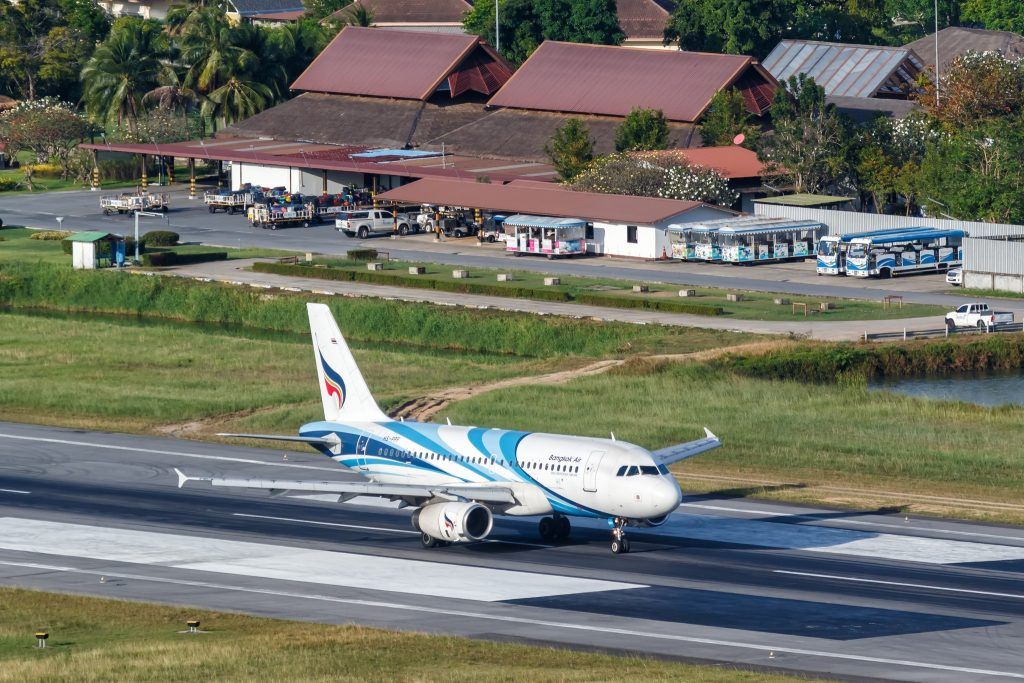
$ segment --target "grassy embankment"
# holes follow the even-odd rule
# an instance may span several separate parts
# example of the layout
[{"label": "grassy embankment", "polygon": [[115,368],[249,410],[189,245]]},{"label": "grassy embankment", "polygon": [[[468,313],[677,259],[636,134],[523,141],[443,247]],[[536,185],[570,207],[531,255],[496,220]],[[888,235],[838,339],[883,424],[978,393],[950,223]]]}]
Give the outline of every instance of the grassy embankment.
[{"label": "grassy embankment", "polygon": [[[636,293],[632,289],[634,283],[617,279],[560,275],[561,285],[544,286],[544,278],[553,275],[525,270],[471,268],[467,279],[455,279],[452,274],[453,267],[433,263],[394,261],[383,262],[384,271],[369,272],[365,261],[338,259],[316,259],[313,266],[273,264],[256,264],[255,271],[333,280],[355,279],[380,284],[485,294],[521,298],[530,298],[632,308],[656,308],[665,312],[694,313],[700,315],[723,315],[739,319],[792,321],[805,319],[803,310],[773,303],[776,298],[807,304],[811,317],[806,319],[833,321],[891,319],[944,315],[945,308],[919,304],[907,304],[900,308],[883,308],[881,301],[798,296],[763,292],[742,292],[742,301],[728,301],[725,296],[736,291],[704,287],[694,287],[642,281],[649,286],[649,293]],[[497,273],[512,273],[513,282],[497,282]],[[409,266],[420,266],[426,270],[423,275],[409,275]],[[695,297],[678,297],[680,288],[694,289]],[[820,311],[820,303],[833,303],[833,310]]]},{"label": "grassy embankment", "polygon": [[983,299],[990,298],[1001,298],[1011,300],[1019,300],[1024,299],[1024,294],[1005,291],[984,289],[962,288],[952,293],[957,294],[967,297],[974,297]]},{"label": "grassy embankment", "polygon": [[[20,227],[5,226],[0,232],[0,265],[11,263],[35,263],[39,262],[57,264],[70,267],[72,257],[63,253],[60,242],[56,240],[45,240],[29,239],[37,230]],[[226,252],[229,259],[237,259],[284,256],[290,252],[260,248],[247,248],[241,249],[207,246],[196,244],[185,244],[172,247],[151,247],[149,252],[162,252],[171,251],[182,254],[203,254],[217,252]],[[118,232],[130,237],[133,232],[133,224],[131,218],[126,218],[124,225],[110,232]],[[144,235],[148,230],[140,227],[140,234]]]},{"label": "grassy embankment", "polygon": [[[215,418],[257,420],[262,428],[289,431],[321,414],[309,346],[304,296],[256,291],[217,284],[107,272],[77,272],[54,265],[10,265],[0,268],[0,306],[132,315],[101,320],[57,319],[11,313],[0,316],[0,416],[9,419],[120,430],[151,431],[163,425]],[[333,309],[380,401],[387,407],[435,389],[575,367],[596,358],[643,352],[688,352],[750,341],[752,336],[727,332],[633,325],[419,305],[377,300],[322,297]],[[139,324],[138,318],[206,322],[209,326]],[[283,333],[268,336],[262,329]]]},{"label": "grassy embankment", "polygon": [[[398,633],[355,626],[322,625],[113,600],[0,588],[0,682],[47,681],[88,681],[145,683],[260,680],[321,681],[690,681],[696,683],[758,682],[779,683],[809,679],[722,667],[700,666],[632,657],[624,657],[411,633]],[[37,628],[47,629],[51,634],[46,650],[36,650],[33,634]],[[205,633],[198,635],[179,634],[187,620],[198,618]]]},{"label": "grassy embankment", "polygon": [[[724,447],[676,467],[686,490],[720,490],[731,485],[720,480],[686,481],[691,474],[749,481],[789,482],[795,486],[767,487],[733,485],[738,491],[787,499],[860,505],[873,500],[891,504],[894,498],[885,492],[901,492],[912,510],[1024,522],[1024,471],[1019,457],[1024,430],[1024,407],[987,408],[958,402],[924,400],[868,389],[865,378],[874,374],[903,375],[915,372],[1021,367],[1024,349],[1022,336],[1001,335],[980,340],[963,340],[882,347],[806,344],[758,357],[730,357],[705,364],[672,364],[639,359],[607,374],[580,379],[562,386],[522,387],[486,394],[450,406],[444,415],[456,422],[470,418],[480,423],[529,430],[565,429],[599,437],[613,430],[617,437],[654,448],[695,437],[706,424],[723,439]],[[955,501],[926,501],[916,495],[1017,504],[1017,509],[990,509],[978,504],[965,513]]]}]

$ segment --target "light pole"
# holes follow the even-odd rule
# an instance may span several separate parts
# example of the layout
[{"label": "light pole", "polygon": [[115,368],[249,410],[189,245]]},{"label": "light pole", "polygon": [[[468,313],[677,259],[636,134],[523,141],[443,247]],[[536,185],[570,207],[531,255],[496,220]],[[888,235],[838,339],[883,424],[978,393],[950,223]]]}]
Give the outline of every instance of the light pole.
[{"label": "light pole", "polygon": [[169,217],[161,213],[141,211],[134,211],[134,240],[135,244],[134,249],[134,260],[136,264],[140,263],[139,244],[139,216],[152,217],[161,217],[166,219],[169,227]]},{"label": "light pole", "polygon": [[64,218],[63,216],[59,216],[55,218],[58,223],[58,230],[62,232],[62,225]]},{"label": "light pole", "polygon": [[940,95],[939,90],[940,72],[939,57],[938,14],[938,0],[935,0],[934,5],[934,32],[935,54],[935,75],[936,79],[935,88],[936,107],[938,107]]},{"label": "light pole", "polygon": [[500,54],[500,36],[499,13],[499,0],[495,0],[495,50]]}]

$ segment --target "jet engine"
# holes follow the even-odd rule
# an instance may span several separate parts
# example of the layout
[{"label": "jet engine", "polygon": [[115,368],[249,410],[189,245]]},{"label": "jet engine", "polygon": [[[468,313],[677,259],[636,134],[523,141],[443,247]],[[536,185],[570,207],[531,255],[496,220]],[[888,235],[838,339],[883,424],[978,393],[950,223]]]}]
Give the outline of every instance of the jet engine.
[{"label": "jet engine", "polygon": [[657,527],[663,525],[669,517],[667,514],[662,516],[653,518],[649,518],[637,521],[636,525],[640,527]]},{"label": "jet engine", "polygon": [[412,517],[412,523],[415,528],[435,539],[448,542],[461,542],[478,541],[487,537],[493,527],[493,517],[491,511],[486,507],[477,503],[459,503],[454,502],[429,504],[415,511]]}]

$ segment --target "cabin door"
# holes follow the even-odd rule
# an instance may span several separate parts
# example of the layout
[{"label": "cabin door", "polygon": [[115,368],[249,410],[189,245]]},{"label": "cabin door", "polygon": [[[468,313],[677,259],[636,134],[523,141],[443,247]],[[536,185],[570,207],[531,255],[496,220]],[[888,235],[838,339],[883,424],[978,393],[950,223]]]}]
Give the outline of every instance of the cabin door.
[{"label": "cabin door", "polygon": [[596,492],[597,488],[597,476],[600,463],[605,454],[605,451],[592,451],[589,456],[586,463],[583,480],[583,491]]}]

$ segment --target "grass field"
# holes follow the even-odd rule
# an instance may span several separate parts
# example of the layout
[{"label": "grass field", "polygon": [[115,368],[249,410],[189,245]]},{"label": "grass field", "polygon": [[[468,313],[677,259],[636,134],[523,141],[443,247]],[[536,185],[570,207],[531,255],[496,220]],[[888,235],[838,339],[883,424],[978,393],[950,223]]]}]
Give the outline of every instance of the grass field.
[{"label": "grass field", "polygon": [[[7,263],[51,263],[70,267],[72,257],[63,253],[60,241],[38,240],[29,239],[30,234],[38,231],[23,227],[5,226],[0,232],[0,265]],[[152,251],[162,251],[171,250],[181,253],[193,254],[198,253],[227,252],[230,259],[283,256],[287,251],[253,248],[238,249],[187,244],[169,248],[159,248]],[[129,237],[133,234],[134,224],[131,218],[125,218],[124,224],[115,230]],[[157,228],[150,226],[140,226],[140,235]],[[129,259],[134,254],[128,253]]]},{"label": "grass field", "polygon": [[[487,681],[685,681],[693,683],[781,683],[808,679],[723,667],[700,666],[632,657],[624,657],[412,633],[399,633],[354,626],[320,625],[133,602],[0,588],[0,682],[50,681],[112,683],[158,683],[206,681],[417,681],[460,682]],[[51,633],[46,650],[36,650],[33,632],[40,627]],[[198,618],[205,632],[199,635],[179,634],[188,619]]]},{"label": "grass field", "polygon": [[[85,425],[116,431],[151,431],[160,426],[208,418],[239,419],[258,409],[260,424],[293,433],[301,423],[323,418],[307,334],[268,335],[244,329],[169,323],[147,325],[133,319],[54,318],[0,313],[0,419],[52,424]],[[562,357],[543,361],[526,357],[417,348],[393,344],[388,348],[357,344],[354,352],[383,407],[456,383],[477,383],[579,365],[580,358]]]},{"label": "grass field", "polygon": [[[945,310],[941,307],[910,303],[900,308],[883,308],[881,301],[798,296],[763,292],[742,292],[744,300],[737,302],[727,301],[726,295],[738,291],[703,287],[685,287],[696,291],[696,297],[678,297],[678,291],[684,287],[638,279],[635,283],[618,279],[598,278],[560,275],[561,285],[544,286],[544,278],[551,275],[531,271],[508,269],[501,270],[478,268],[469,268],[469,278],[456,280],[452,275],[453,267],[431,263],[396,261],[384,262],[384,273],[405,277],[410,266],[422,266],[426,273],[415,277],[425,282],[436,281],[459,283],[483,283],[514,295],[514,290],[533,290],[541,292],[563,292],[573,297],[589,294],[609,295],[628,300],[666,300],[690,304],[721,307],[727,316],[739,319],[766,320],[791,320],[804,318],[802,308],[795,315],[791,305],[778,305],[773,302],[777,298],[807,303],[814,320],[842,321],[852,320],[889,319],[944,315]],[[366,261],[321,258],[314,261],[336,269],[365,272]],[[649,283],[649,293],[634,293],[631,286],[641,282]],[[501,272],[514,274],[513,282],[498,283],[496,275]],[[834,304],[833,310],[818,312],[820,302]]]},{"label": "grass field", "polygon": [[723,447],[677,467],[684,480],[688,472],[801,482],[810,485],[823,482],[872,489],[1020,503],[1024,480],[1019,448],[1024,433],[1024,407],[988,408],[953,402],[930,401],[871,391],[861,382],[825,385],[745,377],[701,364],[675,364],[638,360],[610,373],[576,380],[563,386],[513,388],[455,403],[443,413],[455,423],[466,421],[515,429],[570,432],[603,437],[613,430],[618,438],[654,448],[699,437],[702,427],[708,426],[725,442]]}]

